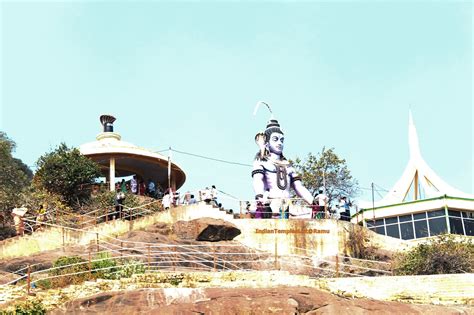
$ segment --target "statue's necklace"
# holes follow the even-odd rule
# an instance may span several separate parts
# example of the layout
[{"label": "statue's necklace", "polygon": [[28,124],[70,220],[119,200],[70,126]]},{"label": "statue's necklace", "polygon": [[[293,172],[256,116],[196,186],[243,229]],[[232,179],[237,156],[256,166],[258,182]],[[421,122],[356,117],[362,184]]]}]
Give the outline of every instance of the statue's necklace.
[{"label": "statue's necklace", "polygon": [[285,191],[288,185],[287,172],[286,167],[278,165],[274,165],[276,166],[277,174],[277,184],[278,188]]},{"label": "statue's necklace", "polygon": [[276,161],[272,161],[275,166],[276,170],[277,182],[277,187],[282,190],[286,190],[288,186],[288,182],[287,169],[288,164],[287,163],[283,163]]}]

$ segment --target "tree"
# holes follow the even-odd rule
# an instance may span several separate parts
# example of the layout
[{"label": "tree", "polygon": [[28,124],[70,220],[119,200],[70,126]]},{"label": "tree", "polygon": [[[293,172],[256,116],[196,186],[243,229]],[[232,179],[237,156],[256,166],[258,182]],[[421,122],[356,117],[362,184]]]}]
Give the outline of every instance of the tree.
[{"label": "tree", "polygon": [[358,192],[358,182],[352,176],[346,164],[346,160],[341,158],[334,152],[334,148],[329,149],[323,148],[321,152],[316,155],[309,153],[307,157],[303,162],[300,158],[296,158],[293,164],[297,172],[302,176],[302,180],[306,188],[314,195],[321,189],[324,189],[330,203],[338,198],[344,196],[352,199]]},{"label": "tree", "polygon": [[69,148],[62,142],[57,149],[40,157],[37,162],[37,171],[34,177],[34,184],[45,189],[51,193],[60,195],[68,206],[80,205],[90,197],[89,189],[95,178],[99,177],[101,173],[98,165],[88,158],[80,154],[78,148]]},{"label": "tree", "polygon": [[10,212],[13,207],[19,206],[21,202],[20,197],[21,193],[29,186],[32,176],[32,172],[27,165],[26,165],[19,159],[13,158],[12,154],[16,146],[15,142],[9,138],[4,132],[0,131],[0,209],[5,219],[9,217]]}]

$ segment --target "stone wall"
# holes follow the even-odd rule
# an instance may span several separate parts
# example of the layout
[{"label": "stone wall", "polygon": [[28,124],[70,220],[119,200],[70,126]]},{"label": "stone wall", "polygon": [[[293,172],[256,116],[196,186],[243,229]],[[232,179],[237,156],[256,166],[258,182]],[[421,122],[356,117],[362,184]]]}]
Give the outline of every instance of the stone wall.
[{"label": "stone wall", "polygon": [[319,282],[321,287],[326,289],[333,293],[348,297],[364,297],[381,300],[403,301],[417,303],[448,304],[467,304],[474,305],[474,274],[469,274],[432,275],[416,276],[401,276],[379,277],[344,278],[320,279]]},{"label": "stone wall", "polygon": [[337,254],[349,254],[351,250],[347,246],[351,231],[355,229],[363,229],[371,243],[378,248],[391,251],[398,250],[404,250],[411,245],[407,242],[402,240],[384,236],[373,232],[364,228],[345,221],[331,220],[322,220],[300,219],[290,220],[268,219],[235,219],[230,222],[235,224],[243,233],[234,239],[248,246],[273,253],[276,251],[282,255],[289,254],[312,255],[323,257],[333,256]]},{"label": "stone wall", "polygon": [[[210,206],[201,203],[195,205],[178,207],[131,221],[121,220],[109,221],[82,231],[58,227],[50,227],[30,235],[8,239],[0,242],[0,259],[25,256],[41,251],[54,249],[71,244],[78,244],[85,245],[98,239],[104,241],[109,237],[115,237],[129,231],[143,229],[158,222],[172,224],[181,220],[190,220],[203,217],[219,218],[234,223],[243,232],[235,240],[253,248],[281,255],[291,254],[312,255],[324,257],[347,253],[349,250],[346,246],[350,230],[359,227],[345,221],[300,219],[296,220],[264,219],[234,219],[233,216]],[[383,236],[370,231],[366,230],[370,237],[379,247],[393,250],[403,248],[407,242],[397,239]]]},{"label": "stone wall", "polygon": [[202,217],[209,217],[220,218],[228,221],[233,220],[233,216],[204,204],[194,205],[174,208],[168,211],[158,212],[154,214],[131,221],[123,220],[115,220],[100,224],[84,230],[56,227],[47,227],[40,231],[36,231],[32,234],[21,237],[16,237],[4,240],[0,242],[0,259],[27,256],[38,252],[60,248],[66,245],[76,244],[85,245],[98,240],[105,240],[109,237],[115,237],[129,231],[142,229],[152,225],[158,222],[162,222],[172,224],[177,221],[182,220],[190,220]]}]

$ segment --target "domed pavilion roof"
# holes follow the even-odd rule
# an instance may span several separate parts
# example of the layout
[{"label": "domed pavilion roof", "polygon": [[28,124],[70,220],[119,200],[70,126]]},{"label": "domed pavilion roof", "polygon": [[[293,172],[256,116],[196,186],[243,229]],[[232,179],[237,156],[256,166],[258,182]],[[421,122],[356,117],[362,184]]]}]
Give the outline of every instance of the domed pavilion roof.
[{"label": "domed pavilion roof", "polygon": [[[104,127],[104,131],[97,136],[95,141],[83,144],[79,147],[80,153],[90,158],[100,165],[103,173],[107,177],[111,158],[115,158],[115,177],[121,177],[135,175],[145,181],[152,179],[155,183],[159,183],[165,190],[168,186],[168,157],[160,154],[121,140],[121,136],[117,133],[113,132],[113,124],[115,117],[108,115],[101,115],[101,122]],[[171,180],[175,189],[179,189],[185,182],[186,176],[183,170],[175,163],[171,162]]]}]

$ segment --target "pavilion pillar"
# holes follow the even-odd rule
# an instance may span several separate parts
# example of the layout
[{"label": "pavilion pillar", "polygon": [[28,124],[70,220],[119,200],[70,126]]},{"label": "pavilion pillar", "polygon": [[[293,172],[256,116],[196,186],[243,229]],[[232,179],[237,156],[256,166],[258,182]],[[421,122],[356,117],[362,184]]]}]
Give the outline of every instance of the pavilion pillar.
[{"label": "pavilion pillar", "polygon": [[110,159],[109,170],[110,192],[111,191],[115,191],[115,158],[111,157]]},{"label": "pavilion pillar", "polygon": [[174,178],[171,178],[171,187],[174,193],[176,190],[176,182]]}]

